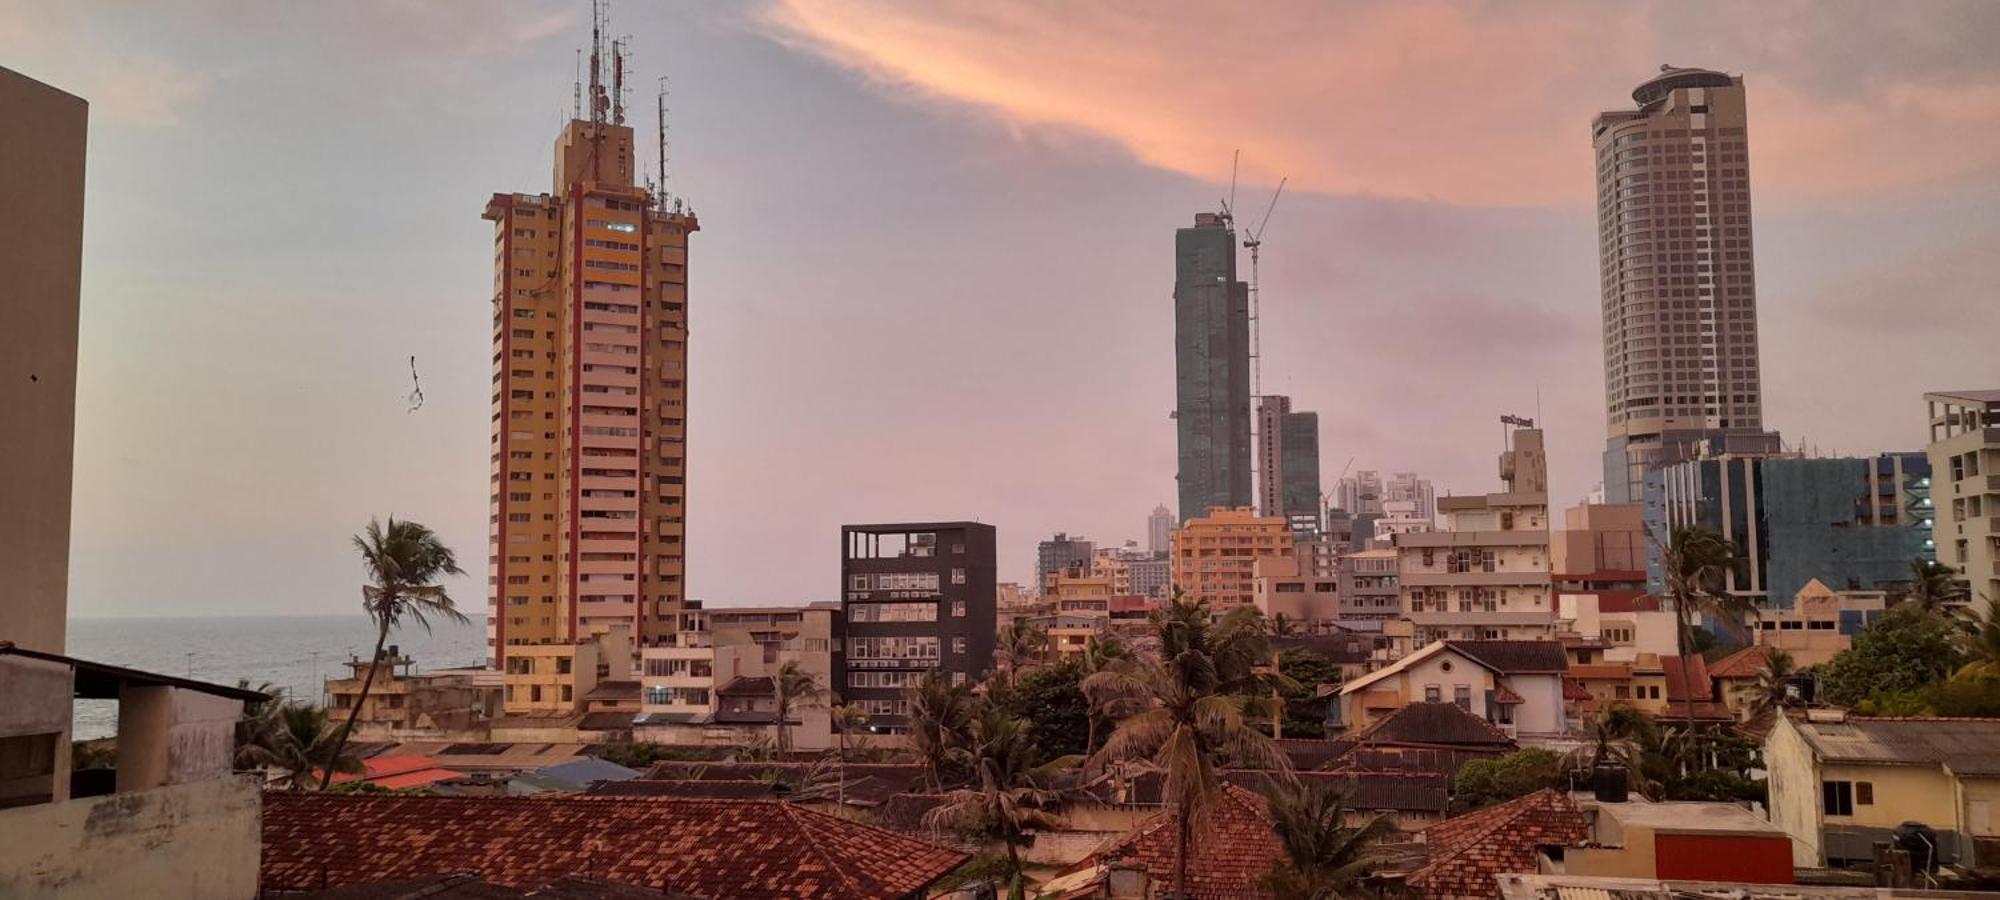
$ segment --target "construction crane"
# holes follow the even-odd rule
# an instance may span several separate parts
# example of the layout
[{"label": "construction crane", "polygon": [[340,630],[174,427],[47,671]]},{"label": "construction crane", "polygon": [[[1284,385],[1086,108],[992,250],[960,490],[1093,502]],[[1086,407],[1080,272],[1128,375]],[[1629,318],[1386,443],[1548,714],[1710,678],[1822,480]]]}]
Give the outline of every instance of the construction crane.
[{"label": "construction crane", "polygon": [[1253,372],[1252,397],[1261,400],[1261,342],[1259,269],[1262,238],[1276,204],[1288,180],[1282,178],[1269,203],[1265,213],[1254,229],[1247,229],[1243,246],[1251,252],[1252,274],[1249,286],[1249,319],[1252,331],[1250,356]]}]

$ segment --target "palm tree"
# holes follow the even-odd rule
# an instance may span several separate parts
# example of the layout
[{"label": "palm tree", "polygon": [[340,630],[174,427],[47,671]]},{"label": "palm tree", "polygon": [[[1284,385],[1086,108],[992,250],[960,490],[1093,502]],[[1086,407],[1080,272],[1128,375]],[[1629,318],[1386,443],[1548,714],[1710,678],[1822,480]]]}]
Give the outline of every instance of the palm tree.
[{"label": "palm tree", "polygon": [[1348,826],[1343,793],[1337,785],[1309,779],[1292,785],[1275,784],[1263,793],[1284,856],[1260,881],[1279,900],[1330,900],[1356,896],[1359,883],[1379,860],[1372,845],[1397,831],[1391,822],[1377,815],[1356,826]]},{"label": "palm tree", "polygon": [[996,674],[1003,686],[1011,686],[1021,670],[1036,664],[1045,658],[1050,649],[1048,633],[1043,629],[1032,625],[1016,622],[1005,626],[999,631],[996,652]]},{"label": "palm tree", "polygon": [[907,691],[910,749],[917,754],[925,766],[934,792],[943,792],[942,771],[951,761],[953,752],[969,742],[973,708],[973,696],[968,686],[954,683],[948,674],[937,668],[924,673]]},{"label": "palm tree", "polygon": [[1953,677],[1963,679],[2000,675],[2000,598],[1984,597],[1986,607],[1983,614],[1969,611],[1965,614],[1962,648],[1967,661]]},{"label": "palm tree", "polygon": [[[1746,599],[1731,595],[1722,590],[1726,575],[1735,566],[1736,546],[1717,531],[1696,527],[1675,528],[1667,545],[1661,548],[1666,589],[1676,617],[1678,651],[1681,658],[1683,677],[1691,669],[1688,661],[1694,653],[1693,619],[1696,614],[1713,617],[1739,634],[1745,629],[1744,620],[1756,613],[1753,605]],[[1686,725],[1690,732],[1694,727],[1694,705],[1691,692],[1696,686],[1682,684],[1683,692],[1690,695],[1685,703]]]},{"label": "palm tree", "polygon": [[1765,654],[1765,666],[1758,673],[1750,689],[1747,709],[1752,720],[1759,720],[1777,714],[1784,708],[1795,705],[1795,699],[1792,695],[1792,679],[1798,674],[1794,658],[1788,652],[1772,649]]},{"label": "palm tree", "polygon": [[940,805],[925,814],[926,825],[935,828],[949,827],[976,839],[1000,841],[1006,848],[1005,872],[1010,900],[1018,900],[1025,895],[1024,869],[1019,850],[1033,844],[1035,830],[1057,830],[1064,824],[1055,811],[1064,798],[1054,784],[1059,774],[1078,765],[1077,756],[1044,761],[1026,723],[988,704],[972,724],[969,744],[953,753],[975,773],[974,785],[948,792]]},{"label": "palm tree", "polygon": [[[445,576],[463,576],[454,554],[426,525],[390,517],[386,524],[372,519],[364,533],[353,538],[354,547],[361,554],[369,583],[363,587],[363,608],[377,626],[377,639],[361,692],[334,742],[329,759],[338,759],[365,704],[378,671],[384,667],[384,647],[391,632],[409,618],[429,631],[431,615],[467,624],[440,580]],[[321,780],[322,791],[330,784],[335,766],[328,765]]]},{"label": "palm tree", "polygon": [[1135,691],[1129,675],[1136,664],[1135,659],[1116,637],[1092,638],[1082,658],[1082,678],[1079,686],[1087,702],[1087,730],[1085,755],[1096,753],[1098,732],[1103,724],[1111,724],[1142,709],[1147,696],[1143,691]]},{"label": "palm tree", "polygon": [[1963,599],[1967,593],[1956,578],[1958,571],[1947,565],[1918,557],[1910,563],[1912,578],[1911,587],[1904,600],[1915,604],[1926,612],[1938,612],[1948,604]]},{"label": "palm tree", "polygon": [[830,723],[836,735],[838,743],[839,775],[839,787],[837,791],[837,809],[844,811],[845,766],[848,755],[847,737],[850,731],[866,723],[869,717],[864,709],[857,704],[840,703],[835,697],[835,702],[829,711]]},{"label": "palm tree", "polygon": [[1148,708],[1124,719],[1090,762],[1097,769],[1119,760],[1143,760],[1164,773],[1164,794],[1176,823],[1175,896],[1186,896],[1187,867],[1193,831],[1212,808],[1222,790],[1217,763],[1224,759],[1237,764],[1274,770],[1282,780],[1293,780],[1289,760],[1251,721],[1250,712],[1263,704],[1257,667],[1266,654],[1261,620],[1238,609],[1212,621],[1205,600],[1187,604],[1177,597],[1154,618],[1161,642],[1159,660],[1144,659],[1129,673],[1103,673],[1128,680],[1133,695],[1146,697]]},{"label": "palm tree", "polygon": [[1299,631],[1296,621],[1281,611],[1272,617],[1270,623],[1270,634],[1275,637],[1286,637],[1296,635]]},{"label": "palm tree", "polygon": [[775,700],[775,745],[777,752],[781,754],[791,749],[788,719],[796,706],[817,706],[825,702],[826,689],[819,685],[815,675],[803,669],[796,660],[787,660],[772,677]]},{"label": "palm tree", "polygon": [[1634,782],[1640,781],[1645,747],[1653,743],[1652,736],[1657,730],[1654,720],[1642,711],[1623,702],[1615,702],[1599,710],[1597,714],[1584,721],[1584,743],[1571,753],[1571,759],[1578,767],[1593,770],[1608,764],[1624,766]]},{"label": "palm tree", "polygon": [[337,726],[321,706],[287,702],[275,696],[238,723],[237,768],[275,770],[281,774],[276,780],[292,790],[301,790],[312,782],[315,771],[326,767],[328,778],[333,773],[355,774],[366,770],[359,756],[334,748],[337,741]]}]

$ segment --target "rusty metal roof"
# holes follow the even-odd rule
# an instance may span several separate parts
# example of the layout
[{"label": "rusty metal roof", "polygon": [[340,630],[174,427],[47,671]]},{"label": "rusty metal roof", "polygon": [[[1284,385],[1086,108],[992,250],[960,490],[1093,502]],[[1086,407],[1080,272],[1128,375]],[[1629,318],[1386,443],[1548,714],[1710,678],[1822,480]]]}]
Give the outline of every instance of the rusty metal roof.
[{"label": "rusty metal roof", "polygon": [[1844,722],[1793,722],[1822,760],[1836,762],[1944,766],[1962,775],[2000,775],[2000,719],[1921,717],[1887,718],[1848,717]]}]

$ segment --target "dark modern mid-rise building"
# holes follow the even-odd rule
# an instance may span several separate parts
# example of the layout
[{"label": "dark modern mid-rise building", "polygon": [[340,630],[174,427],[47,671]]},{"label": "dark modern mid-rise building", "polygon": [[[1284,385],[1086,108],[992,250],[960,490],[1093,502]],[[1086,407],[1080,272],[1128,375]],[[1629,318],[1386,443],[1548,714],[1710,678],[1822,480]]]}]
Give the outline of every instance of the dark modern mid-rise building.
[{"label": "dark modern mid-rise building", "polygon": [[835,691],[843,702],[859,705],[869,715],[867,727],[880,733],[900,733],[908,728],[906,689],[931,669],[943,670],[958,684],[976,681],[990,668],[996,646],[996,532],[992,526],[973,522],[932,522],[842,526],[842,611],[837,621],[833,668]]},{"label": "dark modern mid-rise building", "polygon": [[1175,412],[1178,449],[1178,518],[1182,521],[1207,514],[1212,507],[1236,508],[1252,505],[1251,386],[1248,285],[1237,278],[1235,232],[1227,215],[1200,212],[1193,227],[1176,230],[1175,310],[1177,391]]},{"label": "dark modern mid-rise building", "polygon": [[1693,447],[1711,436],[1764,434],[1751,222],[1745,89],[1741,77],[1700,69],[1663,67],[1661,73],[1634,89],[1635,109],[1599,112],[1592,125],[1598,192],[1601,290],[1608,436],[1604,462],[1605,499],[1612,504],[1640,502],[1646,473],[1692,457]]},{"label": "dark modern mid-rise building", "polygon": [[1289,396],[1266,395],[1258,399],[1258,451],[1260,467],[1258,507],[1260,515],[1284,517],[1303,539],[1317,534],[1321,526],[1320,503],[1318,420],[1315,412],[1293,411]]},{"label": "dark modern mid-rise building", "polygon": [[1081,566],[1087,569],[1092,565],[1095,549],[1094,542],[1059,532],[1051,538],[1037,543],[1037,583],[1039,587],[1051,573],[1063,571],[1076,566]]},{"label": "dark modern mid-rise building", "polygon": [[[1738,547],[1738,564],[1726,577],[1725,590],[1777,609],[1789,608],[1798,592],[1815,578],[1834,590],[1891,590],[1909,583],[1911,560],[1933,556],[1934,511],[1930,497],[1931,464],[1923,452],[1901,452],[1865,458],[1805,458],[1748,454],[1727,454],[1681,462],[1662,468],[1651,477],[1658,507],[1647,506],[1648,529],[1663,536],[1682,526],[1716,530]],[[1656,566],[1648,574],[1657,582]]]}]

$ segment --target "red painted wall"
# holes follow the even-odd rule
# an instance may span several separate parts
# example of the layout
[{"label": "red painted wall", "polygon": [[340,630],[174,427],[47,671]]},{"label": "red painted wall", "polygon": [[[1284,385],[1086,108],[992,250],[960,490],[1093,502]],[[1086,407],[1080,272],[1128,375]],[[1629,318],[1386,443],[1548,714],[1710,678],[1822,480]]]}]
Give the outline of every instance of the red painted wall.
[{"label": "red painted wall", "polygon": [[1791,884],[1794,880],[1791,841],[1785,836],[1758,837],[1656,834],[1656,877],[1660,879],[1704,880],[1767,884]]}]

